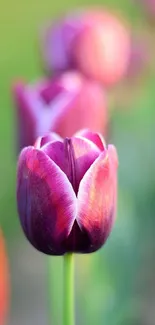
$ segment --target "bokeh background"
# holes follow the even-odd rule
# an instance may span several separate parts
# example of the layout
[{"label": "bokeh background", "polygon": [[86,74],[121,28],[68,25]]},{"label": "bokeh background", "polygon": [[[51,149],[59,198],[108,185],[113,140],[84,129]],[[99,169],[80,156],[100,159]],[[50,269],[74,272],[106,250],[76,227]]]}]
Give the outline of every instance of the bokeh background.
[{"label": "bokeh background", "polygon": [[[155,133],[155,23],[149,21],[137,1],[125,0],[105,0],[98,3],[119,11],[126,20],[134,33],[147,41],[146,52],[150,55],[146,66],[135,77],[124,80],[108,92],[109,110],[111,115],[109,141],[114,143],[117,147],[119,156],[119,194],[117,220],[112,234],[104,247],[98,253],[87,256],[76,256],[76,312],[77,324],[102,325],[155,325],[155,239],[155,147],[154,143]],[[56,17],[68,10],[84,5],[90,6],[94,1],[72,1],[68,0],[54,1],[45,0],[41,1],[22,1],[17,0],[11,1],[1,0],[0,19],[0,148],[1,155],[0,164],[0,222],[6,238],[10,267],[11,297],[10,309],[7,325],[39,325],[48,323],[48,311],[49,307],[48,290],[50,285],[52,297],[51,316],[53,325],[60,325],[62,321],[62,273],[63,263],[62,258],[53,257],[49,258],[35,251],[26,240],[20,228],[16,210],[15,191],[16,165],[16,129],[15,110],[11,98],[11,86],[14,79],[21,77],[29,81],[35,79],[42,74],[42,70],[39,53],[39,32],[41,27],[46,21]],[[49,281],[48,275],[48,268],[50,262],[53,272]]]}]

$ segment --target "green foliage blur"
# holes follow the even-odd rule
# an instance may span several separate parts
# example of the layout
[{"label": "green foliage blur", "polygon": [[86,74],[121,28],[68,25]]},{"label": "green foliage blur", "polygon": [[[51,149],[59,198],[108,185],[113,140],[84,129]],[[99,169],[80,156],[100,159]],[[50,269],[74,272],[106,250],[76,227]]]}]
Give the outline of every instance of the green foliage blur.
[{"label": "green foliage blur", "polygon": [[[155,147],[154,143],[155,135],[155,60],[152,59],[147,68],[140,76],[132,81],[123,81],[108,93],[111,118],[110,123],[110,141],[117,146],[119,157],[119,192],[117,220],[113,232],[106,244],[98,253],[87,256],[76,256],[76,312],[77,324],[84,325],[108,325],[155,325],[155,262],[154,258],[155,252]],[[16,129],[15,110],[11,98],[11,89],[13,80],[23,78],[28,81],[35,79],[43,74],[39,52],[39,33],[43,24],[67,11],[80,6],[94,4],[93,0],[77,1],[64,0],[58,1],[23,1],[15,0],[11,2],[1,0],[0,21],[0,131],[0,148],[1,152],[0,167],[1,174],[0,189],[0,222],[6,237],[10,266],[11,292],[11,304],[8,325],[39,325],[48,323],[48,310],[49,304],[47,295],[49,286],[48,279],[48,264],[49,258],[36,252],[25,239],[20,227],[16,209],[15,188],[17,150],[16,145]],[[106,0],[99,3],[120,11],[124,18],[128,20],[131,27],[141,35],[145,34],[149,35],[150,52],[154,58],[154,50],[155,26],[150,25],[134,1],[126,0]],[[51,257],[53,273],[50,280],[50,287],[53,298],[51,310],[52,325],[60,325],[62,321],[62,259]]]}]

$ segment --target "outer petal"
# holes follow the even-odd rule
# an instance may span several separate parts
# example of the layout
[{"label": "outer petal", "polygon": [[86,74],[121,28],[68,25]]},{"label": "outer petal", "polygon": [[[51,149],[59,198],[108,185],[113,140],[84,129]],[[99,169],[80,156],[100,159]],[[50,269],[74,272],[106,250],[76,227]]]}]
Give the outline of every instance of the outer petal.
[{"label": "outer petal", "polygon": [[94,162],[85,175],[82,180],[79,187],[78,198],[78,214],[77,221],[82,231],[87,232],[88,238],[88,243],[87,247],[84,252],[85,253],[96,251],[98,249],[103,245],[107,238],[111,230],[114,220],[115,207],[116,199],[115,197],[116,193],[116,167],[114,170],[112,163],[111,157],[109,156],[108,151],[100,154],[98,159]]},{"label": "outer petal", "polygon": [[76,171],[78,187],[76,188],[79,188],[79,184],[82,179],[84,175],[92,164],[98,157],[100,153],[100,151],[96,145],[90,141],[86,139],[82,138],[74,137],[72,139],[72,144],[74,152],[74,157],[76,164]]},{"label": "outer petal", "polygon": [[65,152],[64,142],[62,141],[54,141],[56,142],[52,142],[48,143],[42,147],[42,149],[51,160],[54,161],[57,166],[66,174],[66,173],[68,166],[68,158]]},{"label": "outer petal", "polygon": [[75,134],[75,136],[82,137],[88,139],[94,143],[94,144],[98,146],[98,148],[102,151],[104,151],[106,147],[106,144],[104,139],[100,133],[96,133],[91,131],[88,129],[84,129],[80,131]]},{"label": "outer petal", "polygon": [[75,195],[69,182],[65,174],[61,170],[43,151],[37,150],[32,147],[28,147],[22,151],[19,159],[17,181],[17,195],[18,209],[22,225],[25,233],[30,242],[39,250],[47,254],[58,255],[65,254],[63,246],[62,248],[62,243],[68,235],[74,222],[76,215],[76,208],[77,204]]}]

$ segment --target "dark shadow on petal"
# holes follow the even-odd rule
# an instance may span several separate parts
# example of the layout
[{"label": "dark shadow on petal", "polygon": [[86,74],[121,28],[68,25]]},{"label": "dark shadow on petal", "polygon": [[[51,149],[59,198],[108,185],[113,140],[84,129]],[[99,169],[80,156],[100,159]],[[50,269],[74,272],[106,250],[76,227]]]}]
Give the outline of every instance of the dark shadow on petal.
[{"label": "dark shadow on petal", "polygon": [[67,239],[64,240],[62,245],[66,252],[84,253],[88,252],[91,244],[89,237],[89,236],[85,230],[81,230],[76,220],[75,221],[71,231]]}]

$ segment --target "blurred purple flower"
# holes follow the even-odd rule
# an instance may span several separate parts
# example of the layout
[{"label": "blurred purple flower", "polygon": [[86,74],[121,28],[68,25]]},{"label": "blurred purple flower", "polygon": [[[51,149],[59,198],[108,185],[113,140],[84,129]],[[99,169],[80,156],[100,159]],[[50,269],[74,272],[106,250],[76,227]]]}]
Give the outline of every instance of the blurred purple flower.
[{"label": "blurred purple flower", "polygon": [[82,72],[85,76],[101,82],[105,85],[108,86],[113,84],[120,80],[124,75],[128,63],[130,47],[130,38],[129,31],[120,19],[109,11],[105,10],[101,8],[94,9],[75,13],[65,17],[51,25],[47,29],[44,33],[42,39],[42,53],[46,68],[50,73],[65,70],[72,68],[77,69]]},{"label": "blurred purple flower", "polygon": [[42,48],[41,48],[46,67],[48,71],[61,71],[69,69],[74,69],[75,66],[71,54],[71,46],[72,42],[77,35],[81,32],[84,26],[83,25],[82,18],[80,14],[73,15],[71,16],[66,16],[61,20],[55,21],[52,25],[50,24],[45,30],[42,35]]},{"label": "blurred purple flower", "polygon": [[15,84],[13,92],[16,105],[19,131],[19,147],[22,148],[28,145],[32,145],[38,136],[42,136],[52,131],[58,133],[60,136],[65,137],[71,136],[81,128],[89,128],[93,131],[103,132],[105,136],[108,116],[107,115],[107,105],[105,95],[101,86],[95,82],[87,80],[77,72],[67,72],[56,78],[49,80],[42,80],[34,84],[27,85],[21,82]]},{"label": "blurred purple flower", "polygon": [[90,132],[87,130],[83,130],[71,138],[62,139],[57,135],[52,133],[45,137],[38,138],[35,145],[23,149],[19,157],[17,177],[17,198],[18,210],[22,227],[27,238],[35,248],[44,253],[51,255],[62,255],[68,252],[90,253],[99,249],[105,242],[111,230],[114,221],[116,210],[117,182],[117,168],[118,164],[116,148],[110,144],[107,149],[105,143],[100,134]]}]

